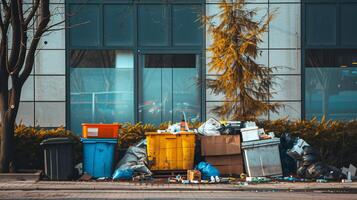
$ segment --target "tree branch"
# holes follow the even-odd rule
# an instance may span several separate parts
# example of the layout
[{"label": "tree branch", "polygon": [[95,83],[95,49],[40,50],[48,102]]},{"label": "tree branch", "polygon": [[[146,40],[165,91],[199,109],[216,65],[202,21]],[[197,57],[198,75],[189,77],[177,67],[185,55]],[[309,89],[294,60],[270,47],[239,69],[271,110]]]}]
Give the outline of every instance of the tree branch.
[{"label": "tree branch", "polygon": [[20,50],[18,58],[16,63],[11,74],[13,74],[13,79],[17,78],[20,71],[22,67],[26,56],[27,42],[27,27],[24,20],[23,13],[23,9],[22,5],[21,0],[18,0],[18,10],[20,23],[21,39]]},{"label": "tree branch", "polygon": [[21,21],[19,15],[20,15],[19,10],[19,6],[23,6],[18,4],[18,0],[12,0],[10,4],[11,16],[12,37],[12,46],[7,68],[9,74],[12,74],[12,71],[15,70],[14,68],[19,57],[20,48],[21,40],[22,28]]},{"label": "tree branch", "polygon": [[31,73],[33,64],[34,62],[35,53],[40,39],[44,32],[50,20],[50,15],[51,17],[49,6],[49,0],[40,0],[41,7],[40,12],[40,21],[39,25],[38,25],[27,54],[24,69],[21,75],[20,76],[20,83],[23,84]]},{"label": "tree branch", "polygon": [[33,7],[32,8],[32,9],[28,16],[25,20],[25,23],[27,27],[29,23],[30,23],[38,9],[40,2],[40,0],[36,0]]}]

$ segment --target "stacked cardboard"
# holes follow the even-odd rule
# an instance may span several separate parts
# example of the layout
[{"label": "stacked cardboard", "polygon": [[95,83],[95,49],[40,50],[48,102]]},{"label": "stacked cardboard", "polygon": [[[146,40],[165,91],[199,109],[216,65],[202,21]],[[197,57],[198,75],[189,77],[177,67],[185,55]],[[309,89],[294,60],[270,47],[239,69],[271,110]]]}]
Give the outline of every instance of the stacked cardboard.
[{"label": "stacked cardboard", "polygon": [[241,143],[240,135],[223,135],[219,136],[201,136],[201,155],[205,157],[205,161],[209,163],[218,169],[222,175],[239,175],[244,172],[243,165],[243,161],[241,151],[241,147],[240,143]]}]

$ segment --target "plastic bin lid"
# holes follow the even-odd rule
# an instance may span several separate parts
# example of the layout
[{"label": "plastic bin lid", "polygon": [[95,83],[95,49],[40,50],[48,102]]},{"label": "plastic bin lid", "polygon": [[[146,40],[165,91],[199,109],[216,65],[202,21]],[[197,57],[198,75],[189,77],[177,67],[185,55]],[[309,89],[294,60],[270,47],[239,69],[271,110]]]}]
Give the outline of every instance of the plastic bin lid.
[{"label": "plastic bin lid", "polygon": [[244,142],[242,142],[242,144],[241,148],[244,149],[258,147],[262,146],[266,146],[280,144],[280,138],[272,138],[274,139],[259,140]]},{"label": "plastic bin lid", "polygon": [[113,139],[101,138],[82,138],[79,140],[83,143],[117,143],[118,141],[117,139]]},{"label": "plastic bin lid", "polygon": [[40,144],[40,145],[44,145],[59,144],[73,144],[76,142],[72,139],[67,137],[58,137],[56,138],[50,138],[43,140]]}]

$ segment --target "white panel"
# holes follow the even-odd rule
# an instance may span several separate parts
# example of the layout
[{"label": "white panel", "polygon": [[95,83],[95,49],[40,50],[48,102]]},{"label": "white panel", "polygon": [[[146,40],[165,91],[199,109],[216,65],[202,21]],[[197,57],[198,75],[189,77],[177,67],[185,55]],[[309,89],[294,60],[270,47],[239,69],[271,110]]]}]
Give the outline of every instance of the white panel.
[{"label": "white panel", "polygon": [[280,101],[289,100],[295,100],[300,101],[301,99],[301,77],[298,75],[289,75],[285,76],[274,76],[274,80],[276,83],[270,91],[274,92],[273,97],[271,100],[282,100]]},{"label": "white panel", "polygon": [[36,126],[45,127],[54,127],[65,126],[65,102],[36,102],[35,107],[35,117],[36,115],[35,124]]},{"label": "white panel", "polygon": [[58,27],[63,27],[64,29],[65,25],[64,21],[65,19],[65,8],[64,4],[50,4],[50,7],[51,17],[49,25],[52,26],[50,25],[58,24]]},{"label": "white panel", "polygon": [[277,68],[274,74],[300,74],[301,72],[301,51],[299,50],[270,50],[269,54],[270,60],[270,67],[275,67]]},{"label": "white panel", "polygon": [[299,48],[300,46],[301,33],[300,28],[300,4],[270,4],[270,11],[272,12],[277,9],[276,16],[270,24],[270,37],[269,35],[270,43],[270,48]]},{"label": "white panel", "polygon": [[[219,13],[220,12],[219,5],[217,4],[207,4],[206,7],[206,15],[209,16],[215,15]],[[212,37],[207,27],[206,32],[206,48],[209,48],[210,46],[213,42]],[[213,18],[213,21],[215,25],[218,25],[220,21],[218,16],[217,18],[217,16]]]},{"label": "white panel", "polygon": [[21,123],[27,126],[34,126],[34,103],[32,102],[20,102],[19,108],[16,120],[16,123],[19,124]]},{"label": "white panel", "polygon": [[222,102],[206,102],[206,119],[213,118],[218,119],[216,120],[221,120],[221,118],[212,112],[212,109],[216,106],[222,105],[224,103]]},{"label": "white panel", "polygon": [[259,64],[266,66],[268,66],[268,62],[269,52],[268,50],[261,50],[261,54],[255,59],[256,63]]},{"label": "white panel", "polygon": [[[27,80],[25,82],[22,88],[20,100],[23,101],[33,101],[34,99],[34,80],[33,76],[29,76]],[[12,88],[12,83],[10,78],[8,81],[8,87],[9,89]]]},{"label": "white panel", "polygon": [[38,50],[35,59],[35,73],[38,74],[60,74],[64,75],[65,73],[65,50]]},{"label": "white panel", "polygon": [[[253,18],[253,20],[257,21],[257,22],[266,20],[266,17],[268,13],[268,4],[247,4],[246,8],[256,10],[256,14]],[[269,36],[268,32],[269,28],[268,28],[267,32],[263,34],[261,40],[262,38],[262,43],[258,44],[258,47],[261,48],[268,48],[268,38],[269,40],[268,34]]]},{"label": "white panel", "polygon": [[65,99],[65,76],[37,76],[35,79],[35,100],[38,101],[64,101]]},{"label": "white panel", "polygon": [[290,120],[294,120],[301,119],[301,102],[281,102],[282,106],[283,105],[285,106],[279,109],[279,113],[276,113],[270,112],[270,119],[273,120],[284,118],[288,118]]},{"label": "white panel", "polygon": [[212,89],[207,88],[206,91],[206,101],[224,101],[224,94],[221,94],[223,93],[217,95],[213,93],[212,94]]},{"label": "white panel", "polygon": [[65,29],[61,26],[63,25],[59,25],[52,28],[56,31],[51,31],[44,34],[40,40],[40,42],[38,48],[39,49],[65,49]]},{"label": "white panel", "polygon": [[299,3],[302,1],[300,0],[269,0],[270,3]]}]

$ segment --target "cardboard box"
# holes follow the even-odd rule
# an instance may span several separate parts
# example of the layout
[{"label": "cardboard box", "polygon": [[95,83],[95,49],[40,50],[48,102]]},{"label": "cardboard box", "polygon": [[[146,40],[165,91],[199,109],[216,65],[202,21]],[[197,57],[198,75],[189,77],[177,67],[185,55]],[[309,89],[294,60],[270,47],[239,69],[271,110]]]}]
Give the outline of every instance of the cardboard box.
[{"label": "cardboard box", "polygon": [[220,136],[202,136],[201,139],[201,155],[204,156],[208,156],[227,155],[232,155],[241,154],[241,144],[240,135],[222,135]]},{"label": "cardboard box", "polygon": [[219,156],[207,156],[205,157],[205,161],[209,163],[218,169],[222,175],[239,175],[244,172],[243,164],[243,160],[242,155],[223,155]]}]

